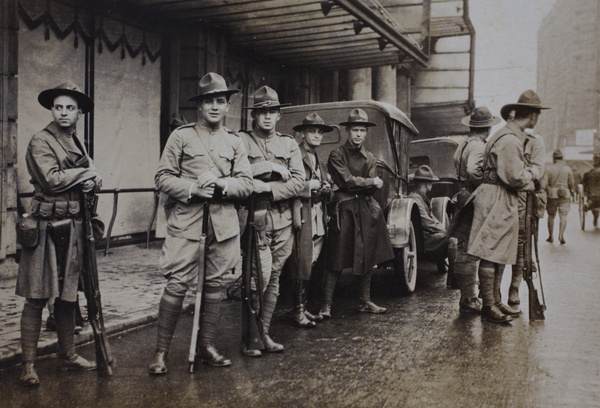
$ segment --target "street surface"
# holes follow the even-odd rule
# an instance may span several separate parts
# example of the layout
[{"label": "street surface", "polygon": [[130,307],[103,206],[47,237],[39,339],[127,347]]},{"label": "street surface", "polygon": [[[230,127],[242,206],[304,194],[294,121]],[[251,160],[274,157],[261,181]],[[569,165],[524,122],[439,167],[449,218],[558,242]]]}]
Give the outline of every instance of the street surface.
[{"label": "street surface", "polygon": [[[422,264],[417,290],[412,296],[398,295],[392,271],[376,271],[373,281],[373,301],[389,309],[385,315],[366,315],[357,313],[354,281],[349,276],[339,284],[333,306],[333,318],[311,330],[294,328],[281,310],[276,316],[271,329],[271,337],[287,346],[284,353],[266,355],[258,359],[242,357],[240,351],[241,302],[233,300],[225,301],[219,349],[233,360],[233,366],[224,369],[201,365],[193,375],[188,374],[187,351],[191,328],[191,315],[181,317],[173,342],[167,376],[149,377],[147,367],[153,355],[156,333],[156,324],[110,337],[110,342],[117,364],[113,378],[100,378],[97,373],[65,373],[56,371],[56,356],[39,359],[36,364],[41,383],[37,389],[25,389],[18,385],[20,366],[0,372],[0,407],[9,407],[387,407],[600,407],[600,312],[597,301],[600,290],[600,229],[592,227],[590,212],[585,232],[580,230],[577,209],[574,204],[570,213],[565,245],[553,244],[547,244],[546,219],[541,220],[539,245],[547,310],[545,321],[529,323],[526,285],[521,286],[523,316],[506,325],[488,323],[476,315],[458,313],[458,291],[446,287],[446,276],[437,274],[434,266]],[[93,344],[78,348],[86,358],[94,358]],[[510,272],[507,267],[503,284],[503,296],[507,293]],[[291,306],[285,299],[280,298],[279,310]],[[310,311],[316,311],[318,302],[314,298],[309,304]]]}]

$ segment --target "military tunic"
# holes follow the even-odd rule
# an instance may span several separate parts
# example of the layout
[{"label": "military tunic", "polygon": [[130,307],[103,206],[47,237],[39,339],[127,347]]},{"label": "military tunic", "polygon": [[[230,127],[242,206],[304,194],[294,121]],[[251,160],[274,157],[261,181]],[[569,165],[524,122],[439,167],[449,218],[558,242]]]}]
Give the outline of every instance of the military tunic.
[{"label": "military tunic", "polygon": [[165,206],[168,236],[165,241],[160,262],[163,273],[170,280],[166,287],[173,295],[184,295],[187,289],[196,277],[198,261],[198,242],[201,236],[203,212],[203,199],[190,196],[191,188],[202,174],[210,171],[219,178],[223,178],[227,184],[225,197],[217,197],[219,193],[215,190],[215,198],[209,200],[209,222],[206,243],[206,259],[205,282],[207,286],[219,287],[223,284],[222,277],[236,265],[240,257],[239,225],[238,218],[232,199],[244,199],[252,193],[252,182],[250,166],[242,140],[236,133],[222,127],[212,128],[202,124],[191,123],[178,128],[170,136],[163,152],[155,178],[156,187],[168,196]]},{"label": "military tunic", "polygon": [[329,234],[327,247],[328,255],[328,267],[333,270],[340,271],[351,268],[354,275],[361,275],[370,273],[372,267],[380,263],[393,258],[393,252],[383,212],[378,203],[372,196],[377,190],[374,184],[376,173],[376,160],[373,154],[369,152],[362,145],[359,149],[348,141],[331,152],[328,162],[328,169],[332,180],[339,189],[333,196],[336,203],[336,216]]},{"label": "military tunic", "polygon": [[[79,204],[81,193],[80,184],[97,176],[96,169],[82,144],[74,142],[75,133],[68,134],[53,121],[42,131],[35,134],[29,143],[26,154],[27,167],[34,190],[30,211],[32,216],[39,219],[39,244],[34,248],[22,248],[17,281],[16,294],[28,298],[44,299],[60,297],[63,301],[72,302],[76,300],[80,273],[83,266],[83,232]],[[55,203],[63,203],[71,219],[71,227],[67,253],[65,257],[65,272],[61,292],[59,284],[59,272],[56,258],[55,245],[51,236],[47,234],[48,221],[62,219],[67,215],[57,213],[59,206]]]}]

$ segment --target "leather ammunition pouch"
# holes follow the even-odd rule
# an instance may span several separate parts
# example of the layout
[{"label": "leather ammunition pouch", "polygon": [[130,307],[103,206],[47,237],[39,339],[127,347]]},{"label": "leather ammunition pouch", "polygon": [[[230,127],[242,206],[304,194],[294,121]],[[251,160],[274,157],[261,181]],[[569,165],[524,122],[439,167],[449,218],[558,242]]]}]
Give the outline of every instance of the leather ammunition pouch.
[{"label": "leather ammunition pouch", "polygon": [[41,219],[48,220],[59,220],[67,218],[79,218],[81,211],[79,201],[67,201],[43,202],[33,199],[32,202],[32,214]]},{"label": "leather ammunition pouch", "polygon": [[17,240],[21,246],[29,248],[35,248],[39,243],[39,219],[36,218],[26,213],[19,217],[17,222],[16,227]]}]

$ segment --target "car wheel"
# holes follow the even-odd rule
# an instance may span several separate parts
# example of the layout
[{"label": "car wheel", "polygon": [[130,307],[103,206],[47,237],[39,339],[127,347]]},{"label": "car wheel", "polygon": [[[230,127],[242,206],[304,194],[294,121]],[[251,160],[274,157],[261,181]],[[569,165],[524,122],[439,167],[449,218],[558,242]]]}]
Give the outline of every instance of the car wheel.
[{"label": "car wheel", "polygon": [[416,287],[417,275],[417,247],[416,236],[412,220],[410,224],[409,238],[408,245],[402,248],[394,248],[394,269],[397,276],[400,288],[405,293],[413,293]]}]

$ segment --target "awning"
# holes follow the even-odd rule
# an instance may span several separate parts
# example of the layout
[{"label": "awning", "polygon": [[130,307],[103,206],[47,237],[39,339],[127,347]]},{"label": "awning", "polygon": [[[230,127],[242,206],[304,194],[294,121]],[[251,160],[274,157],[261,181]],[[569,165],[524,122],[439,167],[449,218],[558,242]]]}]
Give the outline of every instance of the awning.
[{"label": "awning", "polygon": [[426,67],[428,58],[419,45],[391,16],[377,0],[228,0],[125,0],[129,4],[135,6],[137,13],[155,18],[209,23],[220,28],[234,42],[243,46],[259,55],[264,56],[285,65],[328,70],[368,67],[414,61]]}]

